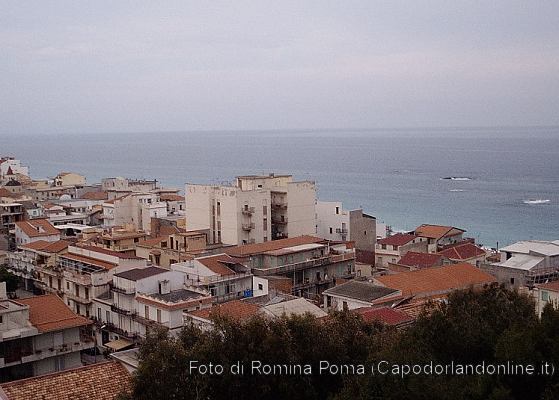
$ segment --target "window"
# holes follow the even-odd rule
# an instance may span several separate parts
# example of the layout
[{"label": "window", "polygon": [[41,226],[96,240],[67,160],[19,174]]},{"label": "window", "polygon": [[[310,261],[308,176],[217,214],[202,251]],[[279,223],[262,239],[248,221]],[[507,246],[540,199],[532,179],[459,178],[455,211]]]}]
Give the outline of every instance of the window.
[{"label": "window", "polygon": [[546,291],[542,291],[541,294],[541,300],[546,302],[549,301],[549,293]]},{"label": "window", "polygon": [[220,215],[220,211],[221,207],[220,208],[220,203],[218,200],[217,205],[217,215]]},{"label": "window", "polygon": [[144,312],[146,320],[147,319],[149,319],[149,306],[145,305]]},{"label": "window", "polygon": [[263,215],[266,216],[267,216],[267,207],[265,204],[263,207]]},{"label": "window", "polygon": [[0,315],[0,324],[4,323],[3,322],[3,317],[4,316]]},{"label": "window", "polygon": [[76,313],[79,314],[81,313],[80,306],[80,305],[76,303]]},{"label": "window", "polygon": [[66,282],[66,286],[67,290],[70,290],[70,282]]},{"label": "window", "polygon": [[102,316],[101,318],[101,308],[98,308],[97,311],[97,319],[100,320],[101,320]]},{"label": "window", "polygon": [[268,237],[266,236],[264,236],[263,241],[266,242],[268,241]]},{"label": "window", "polygon": [[104,322],[111,323],[111,320],[110,315],[111,317],[110,311],[107,310],[106,313],[106,321]]},{"label": "window", "polygon": [[264,218],[263,221],[263,230],[266,231],[267,231],[268,223],[268,222],[267,218]]},{"label": "window", "polygon": [[336,214],[339,214],[339,207],[336,207]]},{"label": "window", "polygon": [[263,284],[259,283],[258,286],[258,290],[263,290]]},{"label": "window", "polygon": [[329,229],[329,233],[332,234],[333,233],[333,229],[331,226]]},{"label": "window", "polygon": [[514,285],[515,281],[515,278],[510,278],[510,284],[513,285]]},{"label": "window", "polygon": [[161,323],[161,310],[157,309],[157,322],[160,323]]},{"label": "window", "polygon": [[89,289],[87,288],[85,288],[85,298],[88,299],[89,299]]}]

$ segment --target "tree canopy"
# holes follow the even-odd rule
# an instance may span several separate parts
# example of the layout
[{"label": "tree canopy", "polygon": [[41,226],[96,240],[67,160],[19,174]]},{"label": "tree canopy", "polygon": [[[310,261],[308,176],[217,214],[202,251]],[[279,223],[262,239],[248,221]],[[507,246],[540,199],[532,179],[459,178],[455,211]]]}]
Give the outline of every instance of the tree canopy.
[{"label": "tree canopy", "polygon": [[[559,311],[550,306],[546,307],[540,320],[535,314],[533,301],[527,296],[493,285],[480,291],[468,290],[454,292],[443,302],[429,304],[414,325],[402,331],[377,324],[365,323],[360,316],[350,312],[333,312],[326,318],[317,320],[310,316],[270,319],[255,317],[243,323],[217,316],[212,330],[204,331],[194,326],[186,326],[177,338],[171,338],[163,331],[152,332],[140,346],[140,366],[133,378],[133,392],[120,397],[127,399],[385,399],[555,399],[559,394],[558,379],[552,375],[426,374],[400,376],[391,374],[374,374],[368,369],[363,373],[318,373],[321,361],[336,365],[364,365],[368,367],[385,360],[388,365],[400,365],[505,363],[534,364],[539,372],[543,360],[559,366]],[[312,374],[299,373],[274,375],[250,374],[246,369],[253,361],[259,361],[263,365],[310,365]],[[197,369],[190,370],[192,360],[195,366],[216,365],[225,366],[222,374],[203,374]],[[231,374],[230,366],[237,364],[246,366],[244,374]]]}]

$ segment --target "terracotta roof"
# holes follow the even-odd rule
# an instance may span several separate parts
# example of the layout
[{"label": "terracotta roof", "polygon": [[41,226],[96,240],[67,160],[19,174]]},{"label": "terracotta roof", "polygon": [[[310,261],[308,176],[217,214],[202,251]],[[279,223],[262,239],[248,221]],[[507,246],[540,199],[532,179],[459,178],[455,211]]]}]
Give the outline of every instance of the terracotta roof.
[{"label": "terracotta roof", "polygon": [[23,249],[36,250],[44,252],[53,253],[57,253],[67,248],[69,244],[69,242],[62,240],[57,241],[53,242],[48,242],[43,240],[40,240],[19,246],[19,248]]},{"label": "terracotta roof", "polygon": [[432,267],[436,265],[440,265],[440,261],[444,257],[440,254],[424,253],[409,251],[399,260],[398,264],[410,267],[425,268]]},{"label": "terracotta roof", "polygon": [[554,281],[552,282],[541,284],[536,285],[537,287],[541,289],[545,289],[559,292],[559,281]]},{"label": "terracotta roof", "polygon": [[[59,231],[49,222],[45,219],[33,219],[31,220],[19,221],[15,223],[27,236],[32,237],[39,237],[53,235],[59,235]],[[39,232],[38,227],[40,230]]]},{"label": "terracotta roof", "polygon": [[0,386],[5,395],[7,400],[33,400],[37,399],[46,400],[77,399],[106,400],[115,399],[120,392],[131,390],[131,376],[123,365],[116,361],[109,361],[39,376],[2,384]]},{"label": "terracotta roof", "polygon": [[161,236],[159,237],[146,239],[142,241],[139,242],[138,245],[149,247],[151,247],[159,245],[159,244],[168,240],[168,236]]},{"label": "terracotta roof", "polygon": [[17,196],[8,190],[2,187],[1,189],[0,187],[0,197],[6,197],[13,198],[17,197]]},{"label": "terracotta roof", "polygon": [[107,200],[108,198],[108,192],[104,191],[95,191],[91,192],[88,192],[84,193],[81,197],[81,199],[88,200]]},{"label": "terracotta roof", "polygon": [[42,333],[56,331],[87,325],[93,323],[88,319],[76,314],[57,296],[53,294],[38,296],[23,299],[18,299],[17,302],[30,306],[29,318],[31,323]]},{"label": "terracotta roof", "polygon": [[366,322],[371,322],[378,321],[391,326],[401,325],[407,323],[412,322],[414,319],[403,311],[388,307],[375,308],[371,307],[364,307],[353,310],[357,314],[361,315]]},{"label": "terracotta roof", "polygon": [[87,264],[93,265],[104,269],[109,270],[116,267],[118,265],[104,261],[103,261],[89,257],[87,257],[75,254],[66,253],[60,257],[80,262]]},{"label": "terracotta roof", "polygon": [[235,264],[235,259],[226,254],[221,254],[217,255],[204,257],[194,259],[199,262],[205,266],[213,272],[221,276],[230,275],[236,274],[235,272],[227,266],[227,263],[231,264]]},{"label": "terracotta roof", "polygon": [[449,226],[423,224],[417,228],[416,227],[415,233],[416,235],[428,238],[439,239],[445,236],[453,230],[457,230],[462,232],[466,232],[461,229]]},{"label": "terracotta roof", "polygon": [[141,268],[137,268],[125,271],[114,275],[116,277],[118,277],[132,281],[137,281],[145,278],[163,273],[169,271],[162,268],[151,266],[153,267]]},{"label": "terracotta roof", "polygon": [[398,289],[395,289],[379,285],[366,281],[351,280],[344,283],[328,289],[323,292],[326,295],[330,295],[339,296],[371,303],[377,300],[387,297],[398,296]]},{"label": "terracotta roof", "polygon": [[225,316],[240,321],[244,321],[256,315],[260,312],[260,306],[250,303],[244,302],[240,300],[233,300],[228,302],[216,305],[210,308],[195,311],[188,313],[194,316],[205,319],[209,319],[214,316]]},{"label": "terracotta roof", "polygon": [[160,196],[160,200],[163,201],[185,201],[185,197],[183,196],[178,195],[174,194],[163,194],[161,195]]},{"label": "terracotta roof", "polygon": [[261,253],[299,245],[324,242],[324,239],[307,235],[290,238],[275,240],[257,244],[250,244],[228,248],[224,251],[230,255],[236,257],[242,257]]},{"label": "terracotta roof", "polygon": [[486,284],[495,282],[495,278],[491,275],[482,271],[470,264],[466,263],[460,263],[441,267],[429,268],[383,276],[375,278],[378,282],[387,287],[401,290],[403,295],[430,295],[447,293],[453,290],[466,288],[473,285]]},{"label": "terracotta roof", "polygon": [[120,259],[141,259],[141,258],[134,255],[130,255],[123,253],[104,248],[99,246],[95,246],[82,244],[78,244],[77,248],[78,247],[89,251],[96,252],[107,255],[117,257]]},{"label": "terracotta roof", "polygon": [[453,260],[467,260],[472,258],[481,256],[486,254],[486,252],[474,244],[470,242],[466,242],[446,249],[439,252],[438,254],[444,255],[446,257]]},{"label": "terracotta roof", "polygon": [[377,243],[384,245],[401,246],[406,244],[412,241],[418,237],[416,236],[411,234],[397,233],[397,234],[387,237],[378,241]]}]

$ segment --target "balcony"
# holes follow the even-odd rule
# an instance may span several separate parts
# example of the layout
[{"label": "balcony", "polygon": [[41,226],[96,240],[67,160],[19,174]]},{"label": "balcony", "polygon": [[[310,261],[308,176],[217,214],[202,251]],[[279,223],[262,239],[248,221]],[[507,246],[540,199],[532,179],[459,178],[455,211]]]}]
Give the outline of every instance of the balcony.
[{"label": "balcony", "polygon": [[280,225],[284,225],[287,224],[288,220],[287,218],[276,218],[272,217],[272,224]]},{"label": "balcony", "polygon": [[271,208],[275,210],[286,210],[288,206],[287,202],[275,202],[271,204]]},{"label": "balcony", "polygon": [[65,279],[84,286],[89,286],[92,284],[90,275],[83,274],[73,273],[69,271],[65,271],[64,270],[63,275]]},{"label": "balcony", "polygon": [[336,233],[343,235],[347,235],[348,231],[348,229],[346,228],[336,228]]},{"label": "balcony", "polygon": [[242,229],[245,231],[250,231],[255,228],[255,224],[253,223],[246,223],[242,224]]},{"label": "balcony", "polygon": [[65,293],[66,297],[78,303],[87,305],[92,303],[92,299],[90,298],[81,297],[72,293]]},{"label": "balcony", "polygon": [[355,259],[355,253],[343,253],[345,254],[333,255],[328,255],[310,259],[303,261],[289,264],[285,264],[280,266],[267,268],[254,268],[253,271],[254,275],[260,276],[272,274],[284,274],[321,266]]},{"label": "balcony", "polygon": [[242,214],[249,216],[250,216],[255,212],[255,208],[253,207],[243,207],[241,210]]},{"label": "balcony", "polygon": [[134,295],[135,293],[135,288],[124,288],[117,286],[112,283],[109,283],[110,289],[111,291],[122,294],[129,295]]},{"label": "balcony", "polygon": [[112,305],[111,306],[111,310],[116,313],[123,315],[131,315],[134,313],[130,310],[128,310],[120,307],[114,304]]}]

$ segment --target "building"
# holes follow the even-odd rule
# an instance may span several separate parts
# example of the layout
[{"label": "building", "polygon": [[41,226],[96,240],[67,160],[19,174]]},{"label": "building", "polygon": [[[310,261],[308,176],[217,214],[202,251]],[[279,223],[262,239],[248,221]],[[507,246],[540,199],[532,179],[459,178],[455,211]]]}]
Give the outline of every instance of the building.
[{"label": "building", "polygon": [[137,243],[136,248],[136,255],[143,258],[148,259],[155,265],[170,268],[171,264],[191,260],[197,255],[205,252],[207,248],[206,244],[207,234],[199,231],[193,231],[189,232],[183,232],[171,234],[171,235],[146,239]]},{"label": "building", "polygon": [[291,175],[277,175],[271,174],[267,176],[239,176],[233,185],[226,186],[187,184],[185,190],[186,196],[186,220],[188,230],[199,230],[210,229],[209,243],[242,244],[260,243],[283,238],[314,234],[316,230],[315,208],[316,198],[316,189],[313,181],[294,182]]},{"label": "building", "polygon": [[103,203],[103,226],[107,228],[130,225],[134,227],[135,230],[149,232],[151,231],[151,219],[154,218],[167,216],[167,203],[159,201],[158,195],[153,193],[141,192],[133,193],[114,198]]},{"label": "building", "polygon": [[18,247],[27,244],[40,240],[50,242],[54,242],[60,240],[60,233],[47,219],[36,219],[32,220],[24,220],[15,222],[15,242]]},{"label": "building", "polygon": [[372,323],[379,323],[397,328],[404,328],[411,325],[414,321],[416,319],[401,310],[390,307],[364,307],[353,310],[354,313],[361,316],[365,322]]},{"label": "building", "polygon": [[21,161],[16,159],[13,157],[8,157],[4,156],[0,158],[0,182],[8,180],[8,178],[16,176],[18,174],[26,176],[29,176],[29,167],[21,165]]},{"label": "building", "polygon": [[240,246],[225,249],[225,252],[250,268],[255,276],[264,278],[273,277],[284,277],[291,280],[291,292],[295,295],[320,299],[320,292],[336,284],[336,279],[346,279],[355,277],[355,250],[350,243],[331,243],[326,240],[311,236],[301,236],[263,243]]},{"label": "building", "polygon": [[455,244],[443,246],[441,250],[438,253],[454,263],[459,263],[466,262],[478,267],[487,261],[488,254],[486,251],[475,245],[472,241],[466,240]]},{"label": "building", "polygon": [[355,243],[356,250],[374,253],[377,238],[376,225],[376,218],[364,213],[361,209],[355,210],[343,210],[341,202],[331,202],[317,201],[316,206],[317,224],[316,235],[329,240],[340,241],[351,241]]},{"label": "building", "polygon": [[414,271],[398,273],[393,275],[387,275],[374,278],[374,283],[400,291],[403,296],[412,296],[416,298],[431,298],[444,297],[451,292],[455,290],[473,288],[479,288],[492,283],[496,282],[495,278],[489,274],[467,263],[461,263],[432,268],[421,269]]},{"label": "building", "polygon": [[0,232],[7,233],[15,229],[15,223],[24,220],[24,211],[22,203],[10,201],[5,203],[0,202]]},{"label": "building", "polygon": [[352,280],[328,289],[323,292],[325,307],[341,311],[344,310],[352,310],[395,301],[401,298],[402,293],[399,289],[390,288],[364,281]]},{"label": "building", "polygon": [[56,262],[56,256],[65,253],[70,243],[62,240],[54,242],[48,242],[43,240],[39,240],[20,246],[18,250],[13,252],[8,252],[8,268],[12,273],[20,278],[23,284],[24,289],[30,291],[36,291],[36,287],[35,283],[40,281],[39,275],[46,268],[52,268]]},{"label": "building", "polygon": [[[114,274],[108,290],[95,297],[93,306],[94,312],[93,317],[98,327],[104,326],[99,330],[101,338],[99,342],[103,345],[119,340],[125,343],[131,344],[140,337],[144,337],[151,326],[157,325],[172,330],[180,327],[176,324],[176,315],[168,312],[164,314],[162,310],[146,314],[145,308],[139,306],[136,296],[148,294],[158,294],[163,295],[184,288],[184,279],[181,273],[156,267],[144,267],[131,269]],[[146,318],[145,315],[151,315],[151,318]],[[182,321],[182,317],[177,318]]]},{"label": "building", "polygon": [[101,186],[102,191],[108,192],[108,198],[111,199],[122,196],[123,194],[127,194],[135,192],[149,192],[157,189],[157,180],[133,179],[118,177],[113,178],[106,178],[102,179]]},{"label": "building", "polygon": [[[203,256],[187,261],[170,265],[171,269],[182,273],[185,277],[185,283],[187,286],[200,288],[209,292],[212,297],[212,301],[219,303],[235,299],[253,296],[253,287],[254,277],[249,268],[239,262],[239,260],[226,254],[216,254],[218,255]],[[259,283],[262,279],[256,278]]]},{"label": "building", "polygon": [[376,257],[375,264],[375,268],[388,268],[389,263],[394,264],[398,264],[399,260],[409,251],[412,250],[416,252],[427,252],[428,248],[428,244],[427,239],[411,234],[398,233],[387,237],[378,241],[376,245],[375,256]]},{"label": "building", "polygon": [[91,321],[75,314],[67,307],[61,299],[54,295],[45,295],[18,300],[0,300],[0,381],[7,381],[56,372],[82,365],[80,351],[94,347],[93,339],[86,333]]},{"label": "building", "polygon": [[93,302],[94,298],[109,291],[109,286],[113,275],[133,268],[145,268],[147,264],[146,260],[93,246],[69,246],[67,252],[56,257],[56,262],[54,266],[47,265],[39,271],[38,280],[35,284],[42,290],[57,293],[74,312],[87,317],[94,316]]},{"label": "building", "polygon": [[536,304],[536,313],[540,316],[544,309],[547,304],[551,304],[555,309],[559,309],[559,281],[555,281],[547,283],[541,284],[537,284],[532,291],[533,296]]},{"label": "building", "polygon": [[78,187],[82,187],[86,185],[86,178],[83,176],[76,173],[70,172],[60,172],[54,179],[53,185],[57,187],[71,186]]},{"label": "building", "polygon": [[36,377],[7,383],[0,385],[0,400],[32,400],[36,399],[47,400],[74,399],[105,400],[115,400],[120,393],[125,393],[131,390],[131,375],[119,361],[110,361],[96,364],[69,369],[61,372],[57,372]]},{"label": "building", "polygon": [[542,241],[531,240],[527,241],[521,241],[500,249],[500,262],[482,265],[482,268],[496,277],[499,283],[503,283],[510,288],[518,288],[522,286],[532,287],[538,284],[559,280],[559,240],[551,241]]},{"label": "building", "polygon": [[443,246],[456,243],[462,241],[465,230],[449,226],[423,224],[415,229],[414,234],[423,238],[427,239],[429,247],[427,252],[437,252],[440,246]]}]

